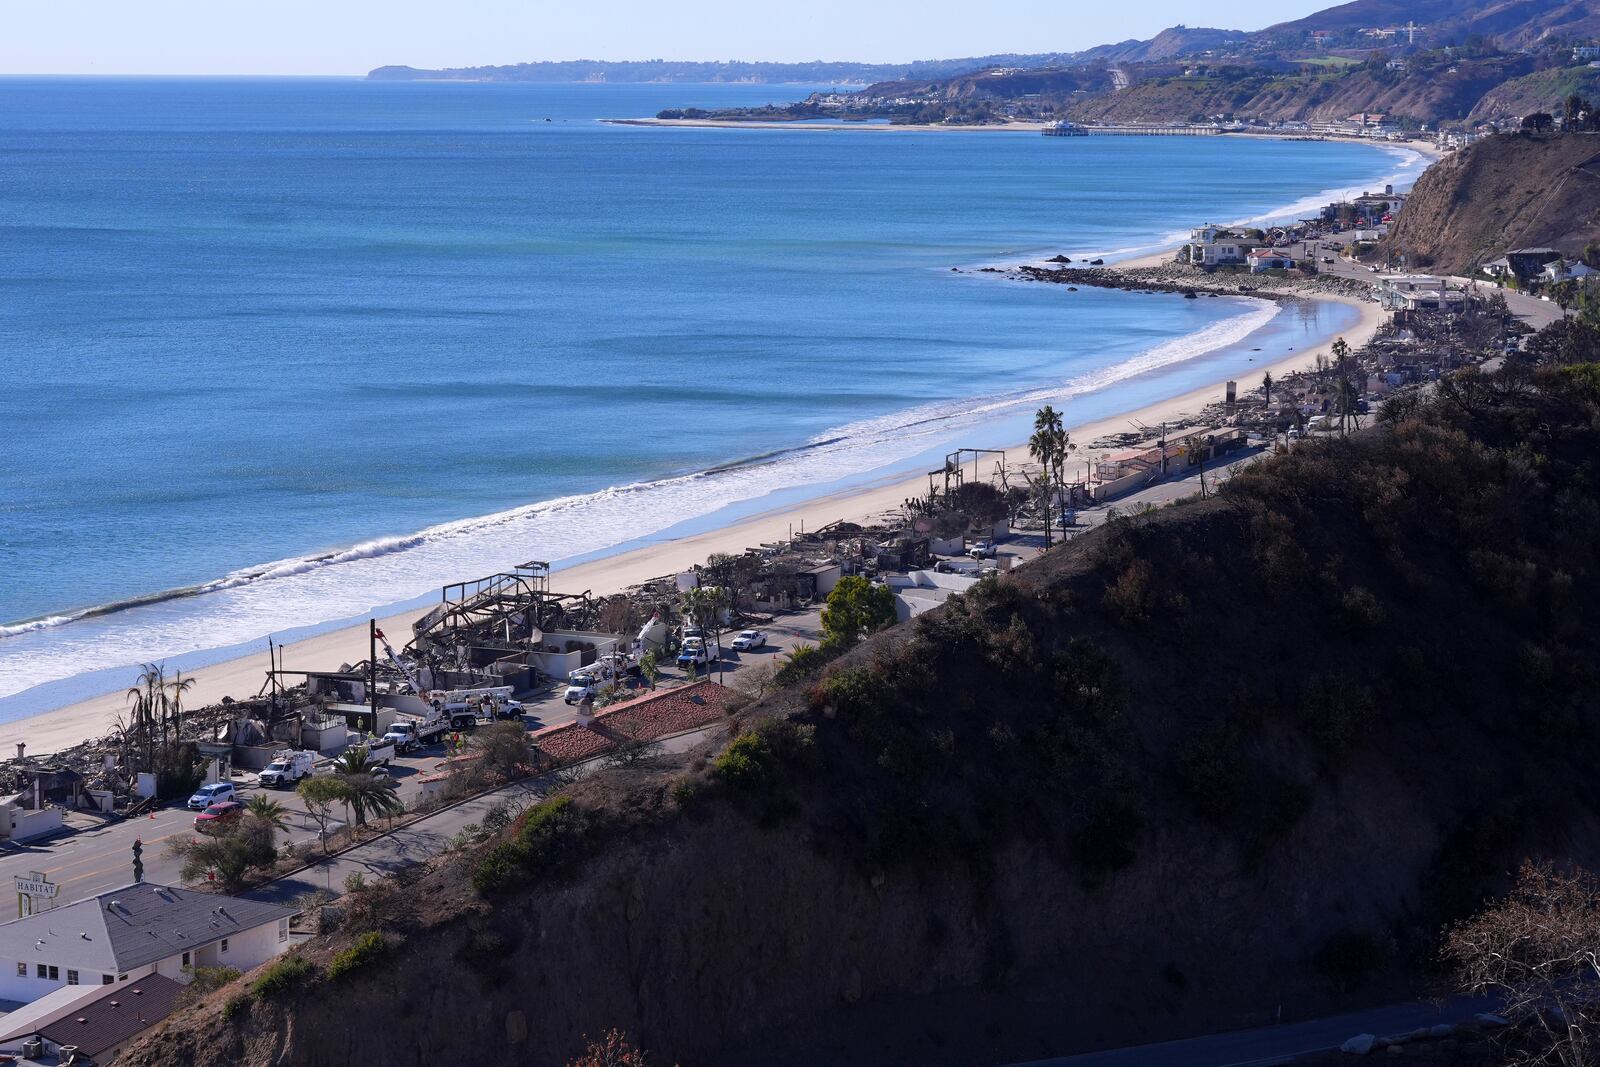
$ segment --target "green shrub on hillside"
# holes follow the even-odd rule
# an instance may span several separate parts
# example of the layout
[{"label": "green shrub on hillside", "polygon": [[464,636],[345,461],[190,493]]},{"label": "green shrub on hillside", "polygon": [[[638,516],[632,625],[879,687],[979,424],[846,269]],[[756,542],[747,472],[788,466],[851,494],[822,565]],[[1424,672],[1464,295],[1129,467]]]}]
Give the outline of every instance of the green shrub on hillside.
[{"label": "green shrub on hillside", "polygon": [[338,953],[330,960],[327,970],[327,979],[333,981],[359,970],[365,967],[383,955],[388,948],[388,941],[382,933],[373,931],[361,935],[350,947]]},{"label": "green shrub on hillside", "polygon": [[267,966],[251,985],[251,992],[264,997],[276,997],[296,988],[310,983],[316,979],[316,967],[299,954],[291,952],[279,958]]},{"label": "green shrub on hillside", "polygon": [[588,814],[573,804],[571,798],[563,796],[539,804],[525,812],[510,839],[492,848],[479,863],[472,876],[474,888],[484,894],[502,891],[528,879],[529,875],[548,876],[558,873],[588,855],[594,844],[591,832],[594,828]]}]

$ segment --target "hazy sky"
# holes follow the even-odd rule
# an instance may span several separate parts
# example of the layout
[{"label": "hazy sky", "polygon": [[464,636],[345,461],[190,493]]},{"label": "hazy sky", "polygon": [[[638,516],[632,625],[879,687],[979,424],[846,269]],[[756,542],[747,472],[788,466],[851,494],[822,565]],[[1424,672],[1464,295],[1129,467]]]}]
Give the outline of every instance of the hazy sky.
[{"label": "hazy sky", "polygon": [[896,62],[994,53],[1069,50],[1153,33],[1177,22],[1252,30],[1330,6],[1317,0],[984,0],[487,0],[0,0],[0,74],[63,73],[234,74],[356,74],[389,63],[428,67],[479,65],[546,59],[745,59],[782,61],[832,59]]}]

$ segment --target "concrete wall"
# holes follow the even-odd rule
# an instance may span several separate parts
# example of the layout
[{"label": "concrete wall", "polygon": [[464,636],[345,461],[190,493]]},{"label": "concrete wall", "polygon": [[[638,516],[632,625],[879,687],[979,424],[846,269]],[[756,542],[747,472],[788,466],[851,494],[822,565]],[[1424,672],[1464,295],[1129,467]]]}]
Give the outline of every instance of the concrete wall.
[{"label": "concrete wall", "polygon": [[49,806],[36,811],[9,805],[0,811],[6,819],[7,837],[14,842],[24,842],[42,837],[60,830],[63,825],[63,809]]}]

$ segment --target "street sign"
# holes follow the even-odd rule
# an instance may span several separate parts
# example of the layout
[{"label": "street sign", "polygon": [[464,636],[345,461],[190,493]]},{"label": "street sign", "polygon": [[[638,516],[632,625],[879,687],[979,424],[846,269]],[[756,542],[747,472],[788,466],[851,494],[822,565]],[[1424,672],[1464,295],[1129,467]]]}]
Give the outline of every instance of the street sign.
[{"label": "street sign", "polygon": [[15,876],[15,890],[20,894],[39,898],[50,899],[56,896],[60,886],[54,883],[50,883],[43,872],[30,872],[27,876]]},{"label": "street sign", "polygon": [[18,896],[18,917],[26,917],[38,913],[42,902],[53,900],[59,891],[60,885],[49,882],[45,873],[38,871],[31,871],[24,875],[14,876],[15,890]]}]

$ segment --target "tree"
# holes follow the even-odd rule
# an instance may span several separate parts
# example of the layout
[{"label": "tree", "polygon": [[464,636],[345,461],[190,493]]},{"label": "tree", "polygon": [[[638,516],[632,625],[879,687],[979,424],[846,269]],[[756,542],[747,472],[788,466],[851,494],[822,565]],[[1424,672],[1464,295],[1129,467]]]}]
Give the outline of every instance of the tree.
[{"label": "tree", "polygon": [[168,846],[169,854],[182,860],[180,875],[185,881],[192,881],[208,873],[213,873],[225,892],[233,893],[242,888],[250,871],[271,864],[276,858],[272,827],[251,815],[247,814],[238,819],[228,831],[185,839],[173,839]]},{"label": "tree", "polygon": [[332,816],[332,805],[343,800],[344,788],[341,782],[334,776],[323,775],[303,778],[297,786],[297,793],[305,804],[308,812],[318,825],[320,838],[326,851],[328,824]]},{"label": "tree", "polygon": [[1029,440],[1029,454],[1043,466],[1047,476],[1039,481],[1035,487],[1044,489],[1044,514],[1046,529],[1046,548],[1052,543],[1053,529],[1051,514],[1051,500],[1065,482],[1065,465],[1068,454],[1075,448],[1064,428],[1062,417],[1050,404],[1036,411],[1033,433]]},{"label": "tree", "polygon": [[687,590],[684,595],[684,610],[686,615],[693,618],[701,628],[704,635],[707,652],[707,673],[709,674],[713,656],[720,653],[721,615],[723,608],[727,606],[727,595],[723,587],[702,585]]},{"label": "tree", "polygon": [[288,812],[284,805],[266,794],[256,793],[245,802],[245,809],[249,814],[265,823],[275,833],[286,828]]},{"label": "tree", "polygon": [[1546,112],[1536,112],[1521,119],[1521,129],[1525,131],[1546,132],[1553,128],[1554,122],[1553,116]]},{"label": "tree", "polygon": [[656,689],[660,673],[660,668],[657,653],[653,649],[644,653],[640,658],[639,664],[641,673],[646,679],[652,691]]},{"label": "tree", "polygon": [[1531,1046],[1506,1050],[1513,1063],[1577,1067],[1595,1064],[1600,1033],[1600,881],[1585,871],[1563,872],[1550,864],[1523,866],[1516,886],[1504,900],[1447,932],[1443,956],[1454,965],[1460,986],[1475,995],[1493,995],[1503,1004],[1500,1013],[1524,1034],[1537,1037]]},{"label": "tree", "polygon": [[847,648],[855,644],[864,636],[895,623],[897,618],[893,591],[886,586],[876,585],[862,576],[847,576],[840,579],[828,596],[821,617],[825,643],[840,648]]},{"label": "tree", "polygon": [[520,722],[503,722],[484,727],[476,732],[469,742],[469,750],[478,756],[477,762],[486,776],[496,779],[509,779],[523,775],[535,764],[534,754],[526,731]]},{"label": "tree", "polygon": [[356,826],[366,826],[369,813],[381,817],[391,817],[403,811],[403,804],[395,794],[393,782],[387,778],[375,775],[366,748],[347,748],[334,763],[334,774],[331,778],[342,787],[338,799],[344,803]]}]

